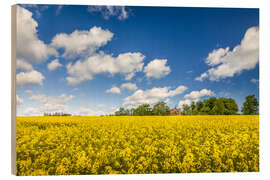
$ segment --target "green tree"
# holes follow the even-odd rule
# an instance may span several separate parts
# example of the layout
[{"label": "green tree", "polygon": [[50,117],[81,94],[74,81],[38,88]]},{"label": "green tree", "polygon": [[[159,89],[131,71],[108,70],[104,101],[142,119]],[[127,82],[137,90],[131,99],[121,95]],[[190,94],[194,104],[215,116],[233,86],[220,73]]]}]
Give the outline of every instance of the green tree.
[{"label": "green tree", "polygon": [[200,114],[218,115],[230,115],[237,114],[238,110],[238,107],[234,99],[230,98],[222,98],[224,97],[218,98],[218,99],[214,97],[204,100],[203,105],[203,106],[199,111]]},{"label": "green tree", "polygon": [[128,109],[124,109],[122,106],[120,109],[119,107],[119,110],[115,112],[115,116],[126,116],[130,115],[129,110]]},{"label": "green tree", "polygon": [[225,109],[223,114],[226,115],[234,115],[238,113],[238,106],[234,99],[230,98],[219,98],[222,99],[222,100],[224,104]]},{"label": "green tree", "polygon": [[198,114],[198,113],[195,102],[192,102],[191,106],[190,104],[190,110],[192,115],[194,115]]},{"label": "green tree", "polygon": [[182,112],[183,115],[191,115],[191,109],[189,105],[185,104],[184,104],[182,108],[183,109]]},{"label": "green tree", "polygon": [[198,101],[196,104],[196,108],[197,114],[202,114],[202,109],[204,105],[202,101]]},{"label": "green tree", "polygon": [[224,104],[223,99],[217,99],[214,103],[214,105],[210,112],[211,114],[218,115],[223,115],[225,110],[225,108]]},{"label": "green tree", "polygon": [[242,113],[246,115],[260,114],[259,113],[259,105],[258,101],[255,96],[254,94],[252,95],[250,95],[246,96],[245,101],[243,104],[243,106],[241,110]]},{"label": "green tree", "polygon": [[133,115],[136,116],[143,116],[152,115],[152,110],[149,104],[143,104],[141,105],[135,109],[134,110]]},{"label": "green tree", "polygon": [[154,105],[152,112],[152,115],[160,115],[158,116],[162,115],[163,116],[168,115],[170,114],[170,110],[166,103],[161,101]]},{"label": "green tree", "polygon": [[205,114],[213,115],[215,114],[215,110],[213,110],[214,107],[217,100],[215,97],[212,97],[203,101],[204,105],[202,109],[202,113]]}]

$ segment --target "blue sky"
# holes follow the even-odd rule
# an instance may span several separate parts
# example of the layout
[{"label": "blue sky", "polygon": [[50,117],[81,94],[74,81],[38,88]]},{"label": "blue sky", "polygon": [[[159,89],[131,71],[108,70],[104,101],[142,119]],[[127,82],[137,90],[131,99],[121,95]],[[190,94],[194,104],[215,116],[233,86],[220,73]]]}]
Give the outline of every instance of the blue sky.
[{"label": "blue sky", "polygon": [[159,101],[166,101],[170,107],[180,107],[184,104],[189,104],[212,96],[221,97],[230,97],[235,99],[240,109],[246,95],[254,94],[259,98],[259,9],[219,8],[191,8],[169,7],[131,7],[93,6],[19,5],[17,11],[17,115],[41,115],[45,112],[67,112],[79,115],[99,115],[112,113],[120,107],[132,108],[144,103],[154,104]]}]

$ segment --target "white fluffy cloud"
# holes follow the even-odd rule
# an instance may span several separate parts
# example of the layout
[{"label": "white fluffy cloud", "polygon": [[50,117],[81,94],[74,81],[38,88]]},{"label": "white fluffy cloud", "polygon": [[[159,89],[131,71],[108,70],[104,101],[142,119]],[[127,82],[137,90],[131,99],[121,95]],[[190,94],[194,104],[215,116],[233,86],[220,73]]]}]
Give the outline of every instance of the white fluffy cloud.
[{"label": "white fluffy cloud", "polygon": [[60,64],[58,59],[56,59],[54,60],[47,65],[48,70],[51,71],[58,69],[57,68],[62,66],[62,64]]},{"label": "white fluffy cloud", "polygon": [[113,86],[113,87],[107,90],[106,89],[106,93],[119,94],[121,93],[121,89],[115,86]]},{"label": "white fluffy cloud", "polygon": [[205,96],[213,96],[216,94],[210,90],[204,89],[203,89],[199,91],[193,91],[190,93],[185,95],[184,97],[185,99],[189,99],[196,102],[197,101],[201,98]]},{"label": "white fluffy cloud", "polygon": [[42,115],[46,112],[67,112],[68,108],[67,104],[75,97],[72,95],[61,94],[60,96],[47,96],[43,94],[39,94],[37,95],[33,95],[29,98],[42,104],[41,106],[37,107],[30,107],[25,110],[24,115],[30,116],[33,115]]},{"label": "white fluffy cloud", "polygon": [[119,94],[121,93],[121,89],[126,89],[131,91],[135,91],[137,88],[136,84],[132,83],[124,83],[119,87],[121,88],[114,86],[116,85],[111,86],[113,87],[107,90],[106,89],[106,93]]},{"label": "white fluffy cloud", "polygon": [[122,89],[127,89],[131,91],[135,91],[137,88],[136,84],[132,83],[123,83],[121,86]]},{"label": "white fluffy cloud", "polygon": [[64,50],[63,57],[68,58],[73,58],[79,55],[87,55],[92,54],[98,49],[102,46],[106,45],[112,38],[113,37],[113,33],[108,30],[103,30],[102,28],[98,27],[93,27],[87,31],[82,31],[76,30],[70,34],[63,33],[59,34],[56,35],[52,40],[52,41],[51,45],[56,48],[63,48]]},{"label": "white fluffy cloud", "polygon": [[178,107],[182,108],[182,106],[186,104],[189,105],[193,102],[195,102],[199,101],[202,97],[209,96],[215,96],[215,93],[212,91],[207,89],[203,89],[199,91],[193,91],[188,94],[187,93],[184,97],[185,100],[183,100],[179,101],[178,106]]},{"label": "white fluffy cloud", "polygon": [[168,66],[166,66],[167,60],[165,59],[156,59],[154,60],[147,64],[148,65],[144,67],[144,71],[146,75],[147,78],[156,78],[158,79],[167,75],[171,72],[170,67]]},{"label": "white fluffy cloud", "polygon": [[240,74],[243,70],[249,70],[255,68],[259,61],[259,27],[250,27],[246,32],[240,44],[240,45],[235,46],[230,52],[228,47],[224,49],[222,48],[217,50],[213,50],[208,56],[205,62],[210,66],[214,66],[207,71],[201,74],[201,76],[197,77],[196,80],[202,81],[207,78],[211,81],[218,81],[228,77],[232,77],[236,74]]},{"label": "white fluffy cloud", "polygon": [[99,53],[94,55],[83,61],[79,60],[75,63],[74,64],[70,63],[67,66],[67,71],[69,75],[66,79],[69,84],[71,85],[75,85],[88,80],[92,80],[94,75],[100,74],[103,73],[108,73],[111,75],[115,75],[113,74],[119,73],[124,75],[126,80],[130,80],[135,74],[137,72],[142,71],[143,65],[144,65],[143,61],[145,57],[145,56],[140,53],[128,53],[120,54],[116,57],[112,57],[112,55],[107,55],[102,52]]},{"label": "white fluffy cloud", "polygon": [[27,72],[21,72],[17,74],[16,75],[16,84],[19,88],[20,87],[31,85],[43,85],[44,76],[39,72],[34,70]]},{"label": "white fluffy cloud", "polygon": [[18,105],[23,103],[23,99],[21,98],[16,94],[16,102]]},{"label": "white fluffy cloud", "polygon": [[67,96],[66,94],[62,94],[59,96],[47,96],[43,94],[39,94],[37,95],[33,95],[29,98],[32,100],[34,100],[44,104],[66,104],[70,102],[74,97],[75,96],[71,95]]},{"label": "white fluffy cloud", "polygon": [[127,107],[135,107],[142,104],[153,104],[165,99],[167,100],[167,98],[175,96],[180,94],[184,92],[187,88],[188,87],[183,86],[179,86],[175,89],[173,90],[172,91],[170,87],[157,88],[155,87],[151,89],[147,90],[140,90],[140,89],[134,92],[132,95],[125,98],[124,101],[123,105]]},{"label": "white fluffy cloud", "polygon": [[200,81],[202,81],[208,77],[208,74],[209,73],[205,72],[200,75],[200,76],[195,78],[195,80]]},{"label": "white fluffy cloud", "polygon": [[28,116],[41,116],[42,114],[42,110],[38,108],[30,107],[26,109],[23,113],[23,115]]},{"label": "white fluffy cloud", "polygon": [[62,104],[44,104],[43,106],[37,107],[30,107],[25,110],[23,114],[26,116],[41,116],[45,113],[63,112],[67,112],[67,106]]},{"label": "white fluffy cloud", "polygon": [[103,18],[107,20],[111,17],[113,16],[117,16],[118,19],[121,20],[127,19],[129,15],[125,7],[123,6],[88,6],[88,12],[92,13],[99,12],[102,14]]},{"label": "white fluffy cloud", "polygon": [[53,55],[57,56],[57,51],[53,48],[47,45],[42,41],[38,38],[37,31],[38,24],[32,17],[32,13],[24,8],[19,6],[17,6],[17,51],[16,49],[17,54],[17,58],[23,60],[28,63],[33,64],[31,63],[37,64],[46,61],[49,56]]},{"label": "white fluffy cloud", "polygon": [[222,63],[222,57],[224,57],[229,51],[229,47],[228,47],[224,49],[222,48],[221,48],[214,50],[210,53],[209,54],[206,60],[205,59],[206,64],[208,64],[210,66],[218,65],[218,64]]},{"label": "white fluffy cloud", "polygon": [[80,107],[78,111],[74,112],[73,111],[73,115],[80,116],[95,116],[106,115],[106,113],[100,110],[93,110],[89,108],[81,107]]},{"label": "white fluffy cloud", "polygon": [[[178,86],[177,88],[173,90],[169,90],[167,94],[167,97],[171,97],[181,94],[186,90],[189,89],[187,87],[183,86]],[[153,91],[152,91],[153,93],[155,92]]]},{"label": "white fluffy cloud", "polygon": [[179,101],[178,106],[180,108],[181,108],[185,105],[191,105],[192,101],[190,99],[187,99]]},{"label": "white fluffy cloud", "polygon": [[21,72],[16,75],[16,83],[18,87],[21,87],[29,85],[42,85],[45,78],[42,74],[34,69],[32,64],[38,64],[43,62],[47,60],[51,55],[57,56],[57,51],[53,48],[51,46],[47,45],[42,41],[38,37],[37,30],[38,24],[32,17],[32,13],[24,8],[17,5],[17,47],[16,51],[17,55],[16,64],[16,68],[27,72]]},{"label": "white fluffy cloud", "polygon": [[16,59],[16,69],[21,69],[22,70],[29,71],[33,70],[33,66],[29,63],[21,59]]}]

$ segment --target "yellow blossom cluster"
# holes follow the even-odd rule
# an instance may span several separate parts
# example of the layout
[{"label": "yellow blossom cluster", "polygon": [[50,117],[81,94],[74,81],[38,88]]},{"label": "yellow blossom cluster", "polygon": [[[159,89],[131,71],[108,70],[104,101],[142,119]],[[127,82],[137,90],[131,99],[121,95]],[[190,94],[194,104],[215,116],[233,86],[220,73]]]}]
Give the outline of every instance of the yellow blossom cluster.
[{"label": "yellow blossom cluster", "polygon": [[249,116],[242,115],[230,116],[208,116],[134,116],[118,117],[114,116],[98,117],[17,117],[17,135],[16,140],[17,162],[17,175],[67,175],[100,174],[131,174],[154,173],[180,173],[203,172],[255,172],[259,171],[259,116],[255,115]]}]

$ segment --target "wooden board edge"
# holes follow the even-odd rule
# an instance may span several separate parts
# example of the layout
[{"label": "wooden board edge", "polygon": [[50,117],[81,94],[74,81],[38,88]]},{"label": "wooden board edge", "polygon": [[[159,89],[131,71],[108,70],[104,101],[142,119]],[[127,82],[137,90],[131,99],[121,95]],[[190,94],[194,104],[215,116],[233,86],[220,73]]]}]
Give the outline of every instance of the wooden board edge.
[{"label": "wooden board edge", "polygon": [[14,175],[16,175],[16,42],[17,36],[16,38],[17,30],[17,5],[12,5],[11,8],[11,173]]}]

